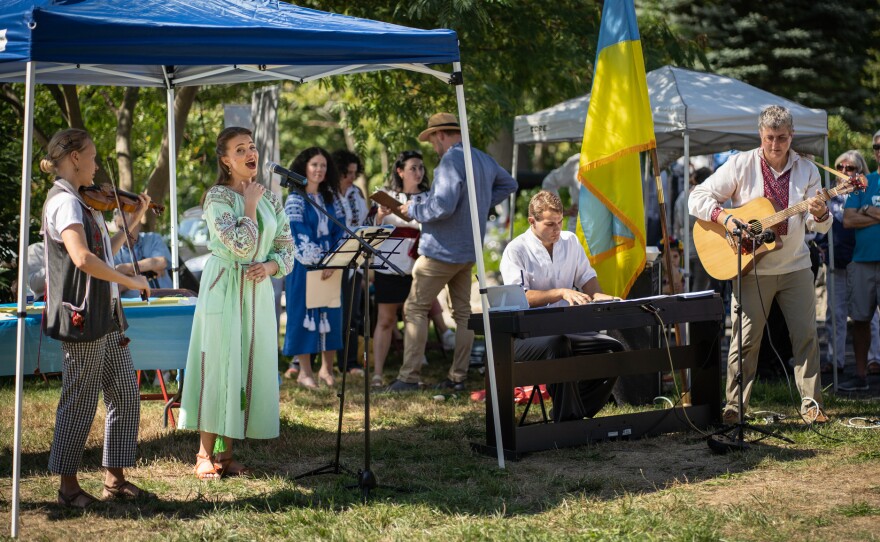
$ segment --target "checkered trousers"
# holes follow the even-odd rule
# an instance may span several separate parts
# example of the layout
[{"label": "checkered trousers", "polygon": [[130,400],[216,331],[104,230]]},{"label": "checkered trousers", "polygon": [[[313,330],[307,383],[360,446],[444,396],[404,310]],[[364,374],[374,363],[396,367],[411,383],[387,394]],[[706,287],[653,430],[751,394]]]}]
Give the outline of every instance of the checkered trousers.
[{"label": "checkered trousers", "polygon": [[135,464],[136,445],[140,416],[140,401],[130,349],[119,345],[124,336],[118,331],[114,331],[95,341],[79,343],[62,342],[63,360],[62,392],[56,415],[56,423],[49,461],[49,467],[52,473],[62,475],[75,475],[79,469],[85,444],[93,422],[97,406],[99,391],[103,392],[106,416],[102,466],[114,468],[130,467]]}]

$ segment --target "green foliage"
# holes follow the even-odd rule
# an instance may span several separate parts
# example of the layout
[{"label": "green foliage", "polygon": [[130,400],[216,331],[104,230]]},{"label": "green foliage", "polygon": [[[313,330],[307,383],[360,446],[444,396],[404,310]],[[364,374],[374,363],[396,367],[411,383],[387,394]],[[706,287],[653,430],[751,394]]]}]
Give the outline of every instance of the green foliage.
[{"label": "green foliage", "polygon": [[[371,18],[417,28],[451,28],[459,36],[470,132],[475,146],[483,148],[498,137],[499,131],[510,131],[514,115],[542,108],[589,91],[598,35],[601,1],[563,0],[551,3],[517,2],[510,0],[479,1],[471,0],[415,0],[406,4],[387,0],[368,3],[337,0],[301,2],[307,6],[354,16]],[[430,76],[397,70],[330,79],[328,84],[349,97],[340,106],[345,113],[345,124],[362,150],[367,141],[375,140],[393,156],[399,149],[418,148],[416,137],[430,114],[440,111],[457,112],[454,92],[446,83]],[[691,66],[701,57],[701,48],[696,42],[676,36],[661,17],[647,16],[640,22],[648,70],[667,63]],[[439,66],[440,70],[451,72],[452,66]]]},{"label": "green foliage", "polygon": [[828,141],[829,151],[829,165],[833,165],[836,158],[841,154],[849,150],[858,150],[866,160],[870,168],[874,161],[874,155],[871,146],[873,141],[870,134],[855,132],[841,116],[831,115],[828,120],[829,130],[829,137]]},{"label": "green foliage", "polygon": [[706,43],[708,50],[706,55],[714,72],[736,78],[783,97],[842,116],[859,130],[866,130],[880,118],[877,97],[877,50],[868,47],[876,38],[880,13],[876,0],[832,0],[821,2],[803,2],[799,0],[764,1],[752,0],[729,2],[722,0],[651,0],[653,8],[670,15],[674,29],[684,35]]}]

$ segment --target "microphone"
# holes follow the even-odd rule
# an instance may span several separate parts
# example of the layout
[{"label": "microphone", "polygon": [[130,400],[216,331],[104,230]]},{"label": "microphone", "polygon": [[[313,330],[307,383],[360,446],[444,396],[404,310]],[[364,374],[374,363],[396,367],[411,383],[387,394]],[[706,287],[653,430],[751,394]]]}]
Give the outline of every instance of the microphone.
[{"label": "microphone", "polygon": [[771,243],[775,241],[776,235],[774,231],[769,229],[764,231],[756,236],[756,241],[762,243]]},{"label": "microphone", "polygon": [[282,167],[276,163],[269,160],[264,166],[268,174],[276,174],[282,177],[281,184],[282,187],[287,187],[292,184],[300,187],[304,187],[307,185],[307,181],[306,177]]}]

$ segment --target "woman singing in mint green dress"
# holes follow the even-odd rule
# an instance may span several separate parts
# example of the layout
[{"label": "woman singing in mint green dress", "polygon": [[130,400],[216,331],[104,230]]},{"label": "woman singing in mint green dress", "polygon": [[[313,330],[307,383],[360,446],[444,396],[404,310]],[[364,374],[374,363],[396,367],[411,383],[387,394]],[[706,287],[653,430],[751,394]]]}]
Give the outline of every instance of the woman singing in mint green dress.
[{"label": "woman singing in mint green dress", "polygon": [[293,264],[293,246],[288,219],[279,198],[254,181],[259,166],[258,155],[249,130],[232,126],[222,131],[217,140],[219,173],[217,183],[206,192],[203,207],[210,234],[209,248],[212,254],[203,271],[188,355],[178,428],[199,430],[201,439],[194,473],[201,480],[246,473],[246,469],[232,457],[232,439],[255,438],[262,439],[275,438],[279,435],[278,342],[273,289],[269,277],[282,277],[291,271]]}]

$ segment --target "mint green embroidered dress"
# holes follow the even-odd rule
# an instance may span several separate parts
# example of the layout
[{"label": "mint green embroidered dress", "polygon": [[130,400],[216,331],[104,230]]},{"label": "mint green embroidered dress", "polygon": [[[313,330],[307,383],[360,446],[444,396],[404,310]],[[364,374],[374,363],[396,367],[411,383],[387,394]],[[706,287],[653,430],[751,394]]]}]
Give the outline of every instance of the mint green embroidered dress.
[{"label": "mint green embroidered dress", "polygon": [[212,254],[203,269],[188,354],[178,427],[209,432],[233,438],[273,438],[279,435],[278,343],[273,286],[268,278],[259,283],[244,278],[249,262],[276,261],[279,270],[275,277],[280,278],[291,271],[293,264],[293,244],[288,220],[278,196],[267,191],[257,206],[257,223],[244,216],[244,197],[224,186],[214,186],[205,194],[204,211],[210,235],[209,248]]}]

